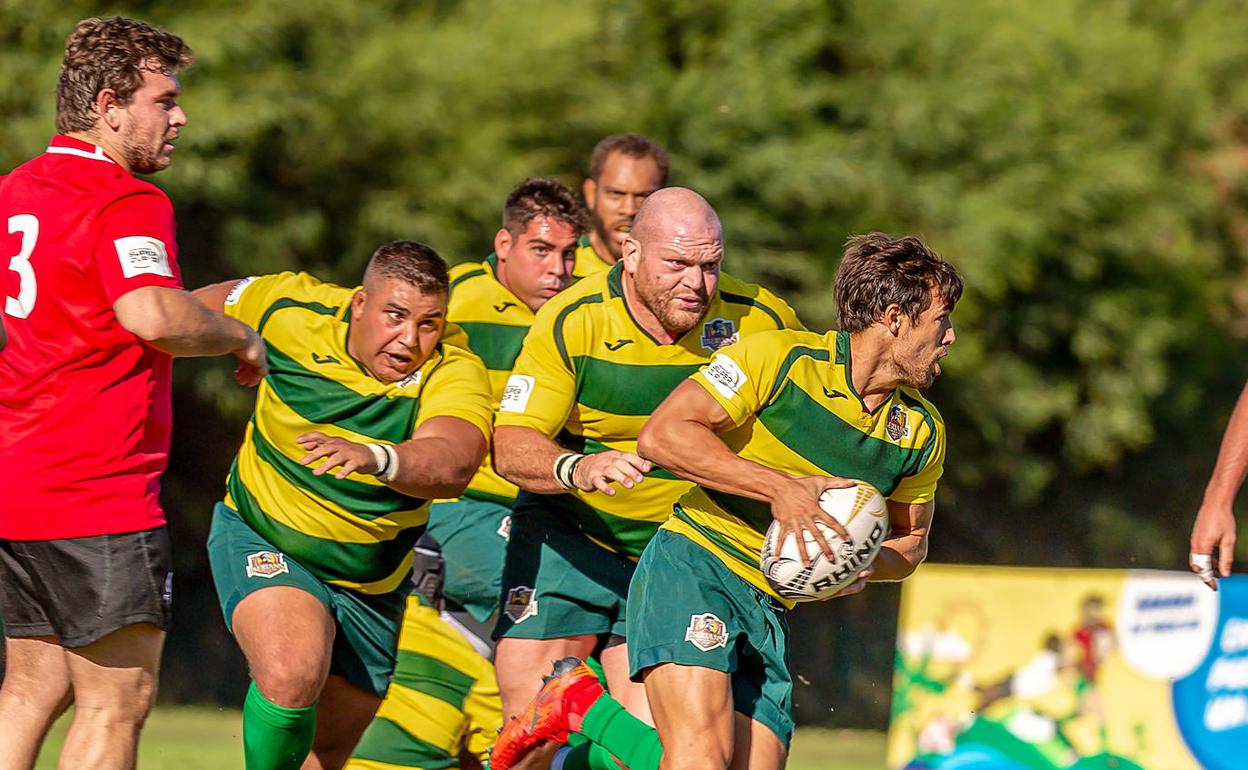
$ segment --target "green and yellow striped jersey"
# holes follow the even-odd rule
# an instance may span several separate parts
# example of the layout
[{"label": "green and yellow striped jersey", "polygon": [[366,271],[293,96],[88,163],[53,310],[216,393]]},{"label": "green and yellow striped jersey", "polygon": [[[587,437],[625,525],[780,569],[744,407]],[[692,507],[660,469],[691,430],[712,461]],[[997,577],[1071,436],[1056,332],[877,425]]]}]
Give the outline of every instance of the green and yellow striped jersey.
[{"label": "green and yellow striped jersey", "polygon": [[[907,504],[932,501],[945,457],[945,426],[937,410],[914,389],[899,387],[874,412],[867,409],[852,384],[849,334],[783,331],[756,334],[725,348],[706,366],[691,377],[728,411],[735,428],[720,434],[725,443],[742,458],[794,475],[832,475],[866,481],[879,489],[888,500]],[[663,527],[681,534],[715,554],[733,572],[756,587],[780,599],[769,587],[759,567],[764,534],[773,520],[769,504],[694,485],[679,501],[674,515]]]},{"label": "green and yellow striped jersey", "polygon": [[[724,275],[703,320],[675,344],[660,345],[634,322],[623,296],[621,264],[583,279],[546,303],[537,313],[500,403],[494,424],[533,428],[572,450],[591,454],[607,450],[635,452],[638,433],[652,412],[676,386],[731,340],[766,330],[802,327],[793,310],[771,292]],[[619,488],[614,496],[576,491],[560,495],[535,497],[599,544],[628,557],[638,557],[661,523],[671,515],[673,504],[691,484],[658,467],[633,489]],[[516,505],[538,500],[522,490]]]},{"label": "green and yellow striped jersey", "polygon": [[395,675],[376,716],[362,736],[344,770],[401,770],[408,767],[429,770],[458,767],[461,754],[466,751],[484,764],[502,726],[501,702],[492,664],[484,658],[418,594],[410,596],[399,640]]},{"label": "green and yellow striped jersey", "polygon": [[[533,311],[497,280],[497,257],[492,254],[481,262],[460,263],[451,269],[451,288],[448,316],[466,335],[466,346],[481,358],[488,371],[493,398],[497,404],[534,317]],[[494,472],[491,458],[487,455],[463,496],[471,498],[496,502],[510,507],[514,503],[518,488]]]},{"label": "green and yellow striped jersey", "polygon": [[392,490],[372,475],[353,473],[341,481],[328,474],[318,477],[298,461],[306,453],[296,442],[296,437],[312,430],[358,442],[400,443],[411,437],[418,425],[435,416],[459,417],[480,429],[488,441],[491,432],[492,402],[485,370],[477,356],[444,342],[418,370],[400,382],[386,383],[374,379],[347,351],[351,297],[358,290],[321,282],[306,274],[285,273],[241,280],[226,300],[225,312],[258,330],[266,345],[270,371],[258,389],[255,410],[228,478],[225,502],[270,543],[327,582],[369,594],[390,592],[400,585],[410,567],[412,547],[427,521],[428,500],[412,498]]},{"label": "green and yellow striped jersey", "polygon": [[600,257],[590,242],[588,233],[583,233],[578,243],[578,247],[575,253],[575,260],[573,270],[574,277],[580,279],[610,269],[613,264]]}]

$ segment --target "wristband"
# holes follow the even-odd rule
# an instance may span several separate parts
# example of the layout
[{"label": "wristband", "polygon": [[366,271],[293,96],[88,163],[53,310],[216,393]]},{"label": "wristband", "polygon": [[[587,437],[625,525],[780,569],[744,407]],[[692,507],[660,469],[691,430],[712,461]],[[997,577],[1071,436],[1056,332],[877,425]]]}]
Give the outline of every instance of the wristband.
[{"label": "wristband", "polygon": [[584,454],[568,452],[560,455],[555,461],[553,468],[553,474],[556,480],[566,489],[571,490],[576,488],[573,478],[574,471],[579,462],[585,458]]},{"label": "wristband", "polygon": [[396,449],[390,444],[381,444],[381,448],[387,456],[387,464],[384,470],[375,475],[384,482],[390,483],[398,476],[399,470],[399,457]]},{"label": "wristband", "polygon": [[371,474],[386,482],[391,482],[398,474],[398,454],[392,445],[386,444],[369,443],[365,445],[372,453],[378,469]]}]

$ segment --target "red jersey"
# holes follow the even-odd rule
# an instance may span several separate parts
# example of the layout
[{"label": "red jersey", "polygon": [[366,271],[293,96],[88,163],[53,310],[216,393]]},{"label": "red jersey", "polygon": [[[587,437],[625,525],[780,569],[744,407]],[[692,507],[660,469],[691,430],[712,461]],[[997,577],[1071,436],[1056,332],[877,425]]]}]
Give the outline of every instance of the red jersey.
[{"label": "red jersey", "polygon": [[128,291],[147,286],[182,287],[176,259],[175,224],[171,202],[158,187],[135,178],[93,144],[58,134],[44,153],[0,179],[0,295],[9,342],[0,355],[0,463],[4,479],[0,502],[0,539],[41,540],[133,532],[163,525],[164,516],[159,504],[159,478],[167,462],[171,424],[171,357],[145,344],[119,324],[112,303]]}]

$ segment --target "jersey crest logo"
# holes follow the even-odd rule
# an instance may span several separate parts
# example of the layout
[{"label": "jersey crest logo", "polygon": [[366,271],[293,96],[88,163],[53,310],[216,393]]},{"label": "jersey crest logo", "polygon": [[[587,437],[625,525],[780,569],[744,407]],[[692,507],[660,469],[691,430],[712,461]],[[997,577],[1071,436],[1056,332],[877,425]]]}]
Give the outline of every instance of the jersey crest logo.
[{"label": "jersey crest logo", "polygon": [[726,625],[713,613],[692,614],[689,627],[686,631],[685,640],[690,642],[701,651],[706,652],[716,648],[725,647],[728,639]]},{"label": "jersey crest logo", "polygon": [[909,437],[910,433],[909,421],[907,415],[907,410],[901,404],[894,404],[889,411],[886,426],[886,432],[889,438],[895,442],[897,442]]},{"label": "jersey crest logo", "polygon": [[288,573],[289,569],[284,554],[270,551],[262,551],[247,555],[246,574],[249,578],[254,577],[270,579],[279,574]]},{"label": "jersey crest logo", "polygon": [[537,602],[533,588],[526,586],[515,586],[508,591],[504,608],[505,615],[517,624],[538,614]]},{"label": "jersey crest logo", "polygon": [[603,342],[609,351],[616,351],[628,344],[632,344],[635,340],[622,338],[616,340],[614,343],[610,342]]},{"label": "jersey crest logo", "polygon": [[716,318],[704,324],[701,340],[702,346],[713,352],[738,340],[739,336],[732,321],[721,318]]},{"label": "jersey crest logo", "polygon": [[492,306],[497,312],[501,313],[510,307],[516,306],[516,303],[509,301],[505,301],[500,303]]}]

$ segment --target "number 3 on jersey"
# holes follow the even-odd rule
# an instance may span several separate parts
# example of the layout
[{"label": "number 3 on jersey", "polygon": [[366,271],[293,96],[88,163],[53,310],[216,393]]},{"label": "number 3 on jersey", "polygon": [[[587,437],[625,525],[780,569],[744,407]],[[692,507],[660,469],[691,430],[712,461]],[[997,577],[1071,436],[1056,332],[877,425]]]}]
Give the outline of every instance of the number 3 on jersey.
[{"label": "number 3 on jersey", "polygon": [[37,240],[39,228],[38,218],[29,214],[20,214],[9,217],[8,230],[10,234],[22,234],[21,243],[19,252],[9,260],[8,269],[18,274],[17,297],[7,296],[5,302],[5,313],[16,318],[27,318],[35,304],[37,293],[37,285],[35,273],[29,260]]}]

